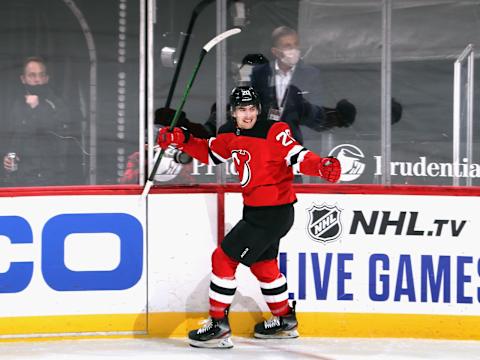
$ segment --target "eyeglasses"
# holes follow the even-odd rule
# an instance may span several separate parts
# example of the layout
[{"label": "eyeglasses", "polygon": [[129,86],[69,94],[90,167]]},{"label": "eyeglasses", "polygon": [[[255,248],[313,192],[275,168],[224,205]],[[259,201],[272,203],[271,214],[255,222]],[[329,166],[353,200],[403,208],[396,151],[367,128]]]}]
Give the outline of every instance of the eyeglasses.
[{"label": "eyeglasses", "polygon": [[47,77],[47,76],[46,72],[40,72],[36,73],[33,72],[25,74],[25,77],[31,80],[37,79],[43,79]]}]

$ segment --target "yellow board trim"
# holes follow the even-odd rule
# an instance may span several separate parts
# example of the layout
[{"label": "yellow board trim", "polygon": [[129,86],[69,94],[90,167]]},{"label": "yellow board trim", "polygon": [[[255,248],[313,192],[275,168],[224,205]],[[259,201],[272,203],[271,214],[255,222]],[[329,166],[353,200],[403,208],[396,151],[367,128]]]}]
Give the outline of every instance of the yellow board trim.
[{"label": "yellow board trim", "polygon": [[109,314],[107,315],[74,315],[52,316],[13,317],[0,318],[0,335],[18,335],[41,334],[82,333],[99,332],[135,332],[146,331],[147,327],[147,314]]},{"label": "yellow board trim", "polygon": [[[480,316],[461,316],[402,314],[330,313],[297,313],[300,335],[308,337],[371,337],[453,339],[480,340]],[[149,313],[148,332],[149,336],[168,337],[185,337],[188,331],[199,327],[200,321],[206,317],[207,313]],[[269,314],[238,312],[232,312],[229,317],[233,334],[239,336],[252,336],[254,324],[267,318]]]},{"label": "yellow board trim", "polygon": [[[157,313],[145,314],[76,315],[58,316],[18,317],[0,318],[0,341],[36,340],[111,337],[185,337],[188,331],[199,327],[201,320],[206,318],[207,313],[166,313]],[[313,337],[414,338],[480,340],[480,316],[429,315],[409,314],[325,313],[309,312],[298,314],[300,336]],[[269,314],[241,312],[234,312],[229,315],[233,336],[251,336],[254,324],[267,318]]]}]

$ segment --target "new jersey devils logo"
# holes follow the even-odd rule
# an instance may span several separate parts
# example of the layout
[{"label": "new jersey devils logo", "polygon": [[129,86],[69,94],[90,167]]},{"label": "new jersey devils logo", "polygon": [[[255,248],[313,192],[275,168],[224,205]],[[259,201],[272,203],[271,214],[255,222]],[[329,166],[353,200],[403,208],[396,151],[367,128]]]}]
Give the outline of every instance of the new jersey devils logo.
[{"label": "new jersey devils logo", "polygon": [[247,186],[251,179],[251,170],[249,164],[248,164],[251,159],[251,156],[249,152],[245,150],[232,150],[232,157],[236,168],[239,174],[241,187]]}]

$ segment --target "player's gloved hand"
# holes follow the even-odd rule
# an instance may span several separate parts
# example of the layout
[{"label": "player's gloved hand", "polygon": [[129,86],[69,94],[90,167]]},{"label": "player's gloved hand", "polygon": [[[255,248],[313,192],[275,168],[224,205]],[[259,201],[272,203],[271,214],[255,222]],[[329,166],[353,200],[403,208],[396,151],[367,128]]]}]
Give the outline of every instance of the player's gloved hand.
[{"label": "player's gloved hand", "polygon": [[[170,126],[171,123],[174,117],[176,110],[171,108],[167,108],[163,107],[165,108],[160,108],[155,110],[155,112],[154,123],[158,125],[169,126]],[[181,111],[178,119],[176,123],[176,125],[180,126],[184,126],[189,122],[187,121],[185,112]]]},{"label": "player's gloved hand", "polygon": [[184,144],[188,142],[190,136],[187,130],[182,128],[176,127],[170,132],[168,126],[160,129],[158,134],[157,141],[158,145],[163,149],[166,149],[170,144],[180,147]]},{"label": "player's gloved hand", "polygon": [[403,107],[401,103],[394,98],[392,96],[391,103],[391,124],[395,124],[395,123],[399,122],[402,116],[403,111]]},{"label": "player's gloved hand", "polygon": [[343,100],[338,101],[335,108],[322,107],[325,115],[325,121],[323,125],[324,129],[320,129],[323,130],[330,129],[336,127],[349,127],[354,123],[356,116],[357,111],[355,106],[352,103],[345,99],[341,99]]},{"label": "player's gloved hand", "polygon": [[338,122],[337,127],[348,127],[352,125],[355,120],[356,114],[357,113],[356,108],[352,103],[345,99],[341,99],[343,100],[338,101],[335,109],[337,113],[338,118]]},{"label": "player's gloved hand", "polygon": [[319,171],[319,175],[324,179],[328,181],[333,183],[337,182],[340,178],[341,174],[341,167],[340,162],[337,158],[333,157],[326,157],[321,159],[319,165],[318,169]]}]

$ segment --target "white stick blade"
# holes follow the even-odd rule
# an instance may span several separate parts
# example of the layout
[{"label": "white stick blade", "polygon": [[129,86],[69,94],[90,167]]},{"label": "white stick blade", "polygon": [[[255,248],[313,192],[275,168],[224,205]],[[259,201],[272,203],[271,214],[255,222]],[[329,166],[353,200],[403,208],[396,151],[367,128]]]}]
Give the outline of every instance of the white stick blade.
[{"label": "white stick blade", "polygon": [[223,40],[233,35],[237,34],[241,32],[241,29],[237,28],[233,28],[233,29],[228,30],[218,35],[207,43],[203,48],[206,52],[208,52],[216,45]]}]

